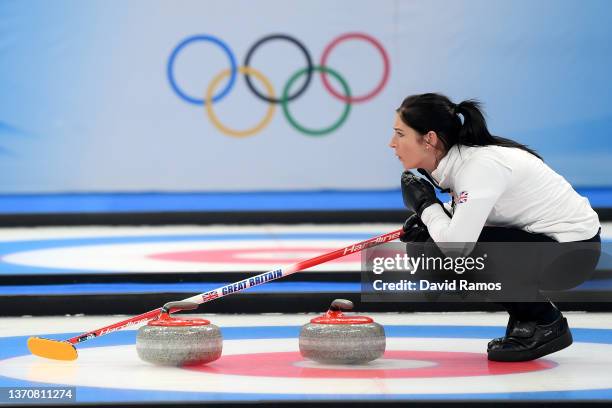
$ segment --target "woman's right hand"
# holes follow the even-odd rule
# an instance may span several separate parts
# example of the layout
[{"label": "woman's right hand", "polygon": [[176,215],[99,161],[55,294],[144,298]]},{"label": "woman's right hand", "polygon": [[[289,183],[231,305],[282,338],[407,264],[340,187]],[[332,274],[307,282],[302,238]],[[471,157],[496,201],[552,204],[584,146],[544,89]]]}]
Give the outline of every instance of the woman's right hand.
[{"label": "woman's right hand", "polygon": [[419,217],[417,213],[412,213],[406,220],[403,227],[404,234],[399,238],[399,240],[406,243],[411,242],[425,242],[430,238],[428,233],[427,228],[422,222]]}]

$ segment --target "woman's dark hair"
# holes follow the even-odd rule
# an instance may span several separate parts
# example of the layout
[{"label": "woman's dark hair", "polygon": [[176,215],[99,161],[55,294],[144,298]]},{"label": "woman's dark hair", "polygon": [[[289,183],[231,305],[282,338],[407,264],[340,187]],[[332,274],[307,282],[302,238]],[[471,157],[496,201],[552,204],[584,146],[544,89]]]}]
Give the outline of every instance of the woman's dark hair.
[{"label": "woman's dark hair", "polygon": [[[403,122],[414,130],[423,135],[430,131],[435,131],[447,151],[456,144],[470,146],[484,146],[493,145],[518,148],[526,151],[541,159],[539,154],[525,145],[509,139],[492,135],[488,130],[484,116],[481,110],[481,105],[479,101],[472,99],[455,104],[446,96],[435,93],[424,93],[426,94],[413,95],[404,99],[397,112]],[[463,115],[463,124],[459,115]]]}]

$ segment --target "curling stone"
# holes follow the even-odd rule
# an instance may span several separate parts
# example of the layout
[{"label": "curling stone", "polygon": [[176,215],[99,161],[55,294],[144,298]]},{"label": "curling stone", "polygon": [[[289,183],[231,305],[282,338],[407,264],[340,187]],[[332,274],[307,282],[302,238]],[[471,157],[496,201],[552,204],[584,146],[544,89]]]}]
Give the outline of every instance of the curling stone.
[{"label": "curling stone", "polygon": [[336,299],[332,303],[328,311],[323,315],[313,319],[307,324],[302,326],[299,338],[299,349],[303,357],[322,363],[331,364],[360,364],[375,360],[384,354],[386,343],[384,328],[369,317],[363,316],[345,316],[341,310],[350,310],[354,307],[351,301],[343,299]]},{"label": "curling stone", "polygon": [[171,309],[190,310],[197,308],[199,304],[188,302],[169,302],[162,307],[162,311],[158,317],[139,329],[136,342],[137,353],[142,360],[158,365],[171,366],[199,365],[209,363],[218,359],[222,353],[222,336],[219,328],[206,319],[188,319],[174,318],[170,316]]}]

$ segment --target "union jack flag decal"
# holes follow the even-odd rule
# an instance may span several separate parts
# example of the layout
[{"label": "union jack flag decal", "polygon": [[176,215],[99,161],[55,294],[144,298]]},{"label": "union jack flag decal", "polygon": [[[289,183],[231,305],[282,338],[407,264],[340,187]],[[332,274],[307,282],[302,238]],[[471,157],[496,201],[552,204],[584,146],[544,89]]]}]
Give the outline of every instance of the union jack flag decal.
[{"label": "union jack flag decal", "polygon": [[216,291],[212,291],[210,292],[204,293],[202,296],[202,300],[205,302],[213,300],[219,297],[218,293]]},{"label": "union jack flag decal", "polygon": [[468,197],[468,192],[466,191],[462,191],[457,197],[457,202],[458,204],[467,202]]}]

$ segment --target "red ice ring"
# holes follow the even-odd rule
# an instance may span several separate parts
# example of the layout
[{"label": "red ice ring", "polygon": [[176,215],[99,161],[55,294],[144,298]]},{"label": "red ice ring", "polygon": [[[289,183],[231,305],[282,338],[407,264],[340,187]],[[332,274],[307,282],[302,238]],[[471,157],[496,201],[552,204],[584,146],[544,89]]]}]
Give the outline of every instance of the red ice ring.
[{"label": "red ice ring", "polygon": [[186,368],[190,370],[211,374],[263,377],[307,378],[428,378],[471,377],[528,373],[554,369],[558,364],[552,360],[541,359],[532,361],[513,363],[504,363],[489,361],[484,353],[404,350],[392,350],[386,352],[384,358],[390,359],[428,361],[435,364],[431,366],[415,368],[393,368],[389,369],[364,366],[353,369],[340,369],[327,366],[317,367],[315,362],[311,367],[304,367],[295,364],[305,361],[299,352],[274,352],[230,355],[226,355],[219,360],[207,365]]},{"label": "red ice ring", "polygon": [[[186,251],[182,251],[163,253],[158,253],[146,256],[149,258],[164,261],[187,262],[194,262],[199,263],[204,262],[227,263],[264,264],[290,262],[296,262],[295,256],[290,256],[291,253],[298,252],[309,252],[317,254],[330,249],[318,247],[305,247],[275,248],[277,247],[248,249],[244,248],[226,249],[217,249]],[[359,254],[352,254],[333,261],[339,263],[360,262]],[[259,259],[255,258],[250,258],[249,255],[256,254],[265,253],[268,252],[277,253],[282,255],[283,252],[289,254],[285,257],[280,256],[274,257],[268,257]]]},{"label": "red ice ring", "polygon": [[330,53],[335,46],[344,41],[352,39],[361,40],[365,41],[371,44],[378,50],[382,57],[383,61],[383,75],[381,80],[373,90],[366,94],[358,96],[351,96],[347,97],[333,89],[324,70],[320,74],[324,87],[335,97],[346,103],[359,103],[368,101],[377,95],[384,87],[388,81],[390,70],[390,64],[388,55],[381,43],[373,37],[363,33],[346,33],[334,39],[324,50],[321,59],[320,66],[327,67],[326,63]]}]

